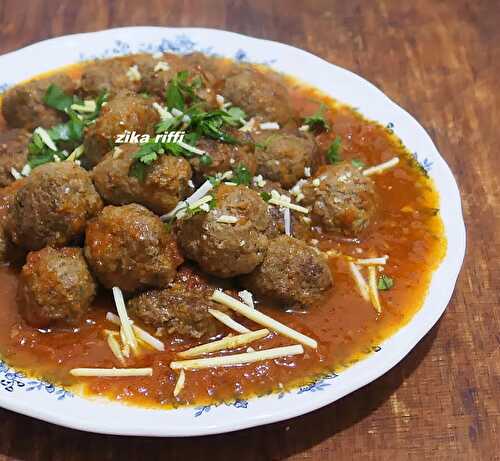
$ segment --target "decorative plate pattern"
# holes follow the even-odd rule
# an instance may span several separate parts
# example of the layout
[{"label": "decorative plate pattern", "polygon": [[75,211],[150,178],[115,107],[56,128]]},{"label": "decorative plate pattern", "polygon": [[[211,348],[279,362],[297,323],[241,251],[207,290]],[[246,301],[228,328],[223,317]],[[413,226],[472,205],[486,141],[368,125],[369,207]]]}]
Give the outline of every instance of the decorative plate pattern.
[{"label": "decorative plate pattern", "polygon": [[233,58],[242,61],[268,64],[276,70],[293,75],[359,110],[366,117],[379,122],[398,135],[415,156],[420,165],[435,182],[444,204],[441,213],[449,246],[453,251],[448,253],[435,273],[424,305],[411,322],[379,346],[375,346],[364,359],[339,372],[333,372],[296,389],[252,399],[214,405],[168,410],[152,410],[81,398],[42,380],[29,378],[0,361],[0,405],[14,411],[58,424],[89,431],[122,435],[183,436],[219,433],[274,422],[303,414],[326,405],[367,384],[397,364],[433,326],[445,309],[452,292],[465,252],[465,232],[458,189],[452,174],[426,132],[411,116],[385,96],[382,92],[362,78],[306,52],[287,45],[252,38],[224,31],[204,29],[177,29],[150,27],[133,27],[62,37],[45,41],[0,57],[4,82],[0,83],[0,93],[15,83],[40,73],[79,61],[140,52],[163,52],[188,53],[196,51]]}]

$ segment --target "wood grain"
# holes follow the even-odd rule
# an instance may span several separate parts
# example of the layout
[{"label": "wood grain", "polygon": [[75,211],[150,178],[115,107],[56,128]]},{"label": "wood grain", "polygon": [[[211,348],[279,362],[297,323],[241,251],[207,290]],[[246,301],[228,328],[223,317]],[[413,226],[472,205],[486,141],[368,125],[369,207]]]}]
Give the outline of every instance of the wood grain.
[{"label": "wood grain", "polygon": [[221,1],[98,1],[0,0],[0,54],[52,36],[129,25],[197,26],[221,28],[287,43],[307,50],[366,77],[417,118],[428,131],[456,175],[461,190],[468,233],[468,252],[455,294],[444,317],[402,363],[375,382],[336,403],[311,414],[290,421],[224,435],[193,439],[159,439],[101,436],[64,429],[1,410],[0,459],[47,460],[180,459],[297,460],[500,460],[500,220],[499,187],[500,103],[500,8],[497,0],[401,1],[289,1],[285,0]]}]

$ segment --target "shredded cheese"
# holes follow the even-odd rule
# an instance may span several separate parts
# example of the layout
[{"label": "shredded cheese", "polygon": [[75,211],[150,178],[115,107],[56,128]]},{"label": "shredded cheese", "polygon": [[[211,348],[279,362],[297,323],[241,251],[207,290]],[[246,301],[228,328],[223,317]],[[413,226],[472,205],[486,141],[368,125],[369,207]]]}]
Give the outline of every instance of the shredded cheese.
[{"label": "shredded cheese", "polygon": [[241,124],[242,122],[242,127],[238,129],[240,130],[238,131],[245,132],[251,132],[254,130],[256,121],[255,122],[255,118],[252,117],[250,120],[246,121],[244,119],[240,119]]},{"label": "shredded cheese", "polygon": [[290,236],[292,235],[291,226],[291,213],[289,208],[283,208],[284,223],[285,233],[286,235]]},{"label": "shredded cheese", "polygon": [[31,171],[32,170],[30,165],[29,164],[25,164],[22,169],[21,171],[21,175],[26,177],[30,175]]},{"label": "shredded cheese", "polygon": [[309,130],[309,125],[304,124],[299,127],[299,131],[304,132],[310,131]]},{"label": "shredded cheese", "polygon": [[280,128],[279,124],[275,122],[263,122],[265,123],[260,123],[259,126],[261,130],[279,130]]},{"label": "shredded cheese", "polygon": [[[165,349],[164,343],[159,340],[143,329],[135,325],[130,321],[133,330],[136,337],[148,345],[155,349],[159,351],[164,351]],[[111,312],[107,312],[106,317],[107,320],[117,325],[120,325],[120,318]]]},{"label": "shredded cheese", "polygon": [[189,207],[189,209],[193,210],[205,204],[207,204],[214,198],[210,195],[207,195],[203,197],[195,202],[190,204]]},{"label": "shredded cheese", "polygon": [[179,211],[191,204],[195,202],[207,194],[213,187],[212,183],[208,179],[190,196],[184,201],[180,201],[174,208],[174,209],[164,215],[162,215],[160,219],[163,221],[173,218]]},{"label": "shredded cheese", "polygon": [[260,329],[262,330],[253,331],[234,336],[229,336],[217,341],[215,341],[191,348],[185,351],[178,353],[179,357],[184,358],[189,358],[198,356],[204,354],[224,350],[237,348],[241,346],[249,344],[252,342],[263,338],[269,334],[269,329]]},{"label": "shredded cheese", "polygon": [[154,72],[167,71],[171,68],[170,67],[168,63],[164,61],[161,61],[157,63],[154,68]]},{"label": "shredded cheese", "polygon": [[249,319],[261,325],[298,342],[306,346],[316,349],[318,346],[317,341],[277,321],[255,309],[251,308],[245,304],[219,290],[215,290],[211,298],[214,301],[227,306]]},{"label": "shredded cheese", "polygon": [[120,363],[124,366],[126,365],[125,357],[124,356],[121,350],[120,345],[115,337],[115,335],[111,333],[107,333],[106,336],[107,343],[111,350],[114,355]]},{"label": "shredded cheese", "polygon": [[239,218],[235,216],[225,215],[220,215],[216,220],[216,222],[230,224],[234,224],[238,222]]},{"label": "shredded cheese", "polygon": [[112,290],[118,314],[120,319],[121,327],[123,330],[124,341],[123,341],[125,345],[129,345],[133,352],[138,353],[138,347],[137,340],[135,336],[132,328],[132,324],[129,318],[127,313],[122,291],[119,287],[113,287]]},{"label": "shredded cheese", "polygon": [[242,325],[237,322],[228,315],[218,310],[214,309],[208,309],[208,312],[214,317],[229,328],[240,333],[245,333],[250,331],[249,329]]},{"label": "shredded cheese", "polygon": [[279,199],[275,197],[271,197],[271,199],[269,199],[268,203],[271,204],[292,209],[293,210],[306,214],[310,213],[308,209],[302,206],[291,203],[286,201],[281,197]]},{"label": "shredded cheese", "polygon": [[17,180],[22,178],[22,175],[13,167],[11,167],[10,172],[13,177]]},{"label": "shredded cheese", "polygon": [[177,141],[178,146],[179,145],[186,150],[195,154],[201,156],[206,154],[206,151],[204,151],[188,144],[182,141]]},{"label": "shredded cheese", "polygon": [[398,164],[400,160],[399,157],[394,157],[388,161],[372,167],[370,167],[364,170],[363,173],[364,176],[370,176],[375,174],[379,174],[391,168],[392,168]]},{"label": "shredded cheese", "polygon": [[83,153],[84,153],[84,149],[85,149],[83,144],[79,145],[81,146],[76,147],[73,151],[66,159],[66,161],[74,162],[75,161],[79,158],[80,158]]},{"label": "shredded cheese", "polygon": [[176,397],[180,394],[184,387],[185,383],[185,373],[184,369],[181,369],[180,373],[173,392],[174,397]]},{"label": "shredded cheese", "polygon": [[44,144],[50,149],[57,152],[57,148],[54,142],[51,138],[47,131],[43,128],[41,127],[37,127],[34,131],[34,133],[38,135]]},{"label": "shredded cheese", "polygon": [[255,308],[253,297],[253,295],[250,291],[246,290],[243,290],[238,292],[239,297],[242,299],[245,304],[252,308]]},{"label": "shredded cheese", "polygon": [[373,305],[376,311],[380,314],[382,310],[378,291],[377,282],[377,271],[375,266],[369,266],[368,270],[369,272],[369,283],[370,298]]},{"label": "shredded cheese", "polygon": [[354,280],[362,297],[368,302],[370,302],[369,288],[358,266],[354,262],[349,262],[349,267]]},{"label": "shredded cheese", "polygon": [[216,102],[220,109],[223,109],[224,107],[225,99],[222,95],[218,94],[214,97],[216,98]]},{"label": "shredded cheese", "polygon": [[142,78],[137,65],[134,65],[130,67],[127,72],[126,75],[129,80],[133,82],[136,81],[140,81]]},{"label": "shredded cheese", "polygon": [[389,257],[386,255],[382,257],[367,258],[361,259],[356,259],[356,264],[365,266],[369,266],[384,265],[386,264]]},{"label": "shredded cheese", "polygon": [[170,363],[170,367],[173,369],[200,369],[216,367],[223,367],[251,363],[260,361],[301,354],[305,353],[302,345],[293,345],[252,352],[248,352],[237,354],[224,356],[196,359],[181,361],[175,361]]},{"label": "shredded cheese", "polygon": [[174,117],[173,116],[167,109],[156,102],[155,101],[152,105],[159,115],[162,121],[171,119]]},{"label": "shredded cheese", "polygon": [[70,374],[74,376],[87,377],[127,377],[152,376],[153,372],[153,368],[75,368],[70,370]]},{"label": "shredded cheese", "polygon": [[82,104],[73,104],[69,107],[77,112],[84,113],[93,113],[96,109],[96,102],[93,100],[86,100],[82,102],[84,103]]},{"label": "shredded cheese", "polygon": [[121,155],[123,151],[120,147],[115,147],[112,155],[113,159],[118,159]]}]

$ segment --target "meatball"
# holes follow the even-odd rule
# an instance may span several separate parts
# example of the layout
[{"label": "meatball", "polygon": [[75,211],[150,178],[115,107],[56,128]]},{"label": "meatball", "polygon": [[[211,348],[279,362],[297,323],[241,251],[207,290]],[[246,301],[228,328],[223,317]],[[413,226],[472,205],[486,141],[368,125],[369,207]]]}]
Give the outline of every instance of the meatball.
[{"label": "meatball", "polygon": [[174,279],[177,267],[182,263],[182,259],[177,250],[175,242],[160,219],[150,211],[138,204],[132,204],[119,207],[111,206],[105,207],[99,215],[87,224],[84,252],[89,265],[100,282],[107,288],[118,287],[128,292],[149,288],[164,288]]},{"label": "meatball", "polygon": [[268,134],[262,133],[256,136],[257,143],[256,148],[257,173],[267,178],[280,183],[284,188],[288,189],[292,187],[299,179],[303,177],[305,168],[313,166],[315,157],[316,147],[314,140],[310,138],[296,136],[292,134],[278,133]]},{"label": "meatball", "polygon": [[[268,238],[266,234],[270,225],[270,218],[267,212],[267,206],[258,193],[244,186],[231,186],[221,185],[214,193],[216,206],[208,212],[200,212],[194,215],[178,220],[177,236],[181,247],[187,257],[197,262],[202,269],[208,273],[219,277],[226,278],[251,272],[263,259],[268,243]],[[239,219],[234,223],[226,223],[227,216]]]},{"label": "meatball", "polygon": [[57,74],[46,78],[35,80],[15,86],[7,91],[3,97],[2,106],[2,113],[9,126],[15,128],[24,128],[28,130],[32,130],[39,126],[49,128],[65,120],[65,116],[62,112],[49,107],[42,101],[48,88],[52,84],[56,85],[62,89],[65,93],[72,94],[75,90],[75,84],[66,74]]},{"label": "meatball", "polygon": [[134,161],[134,156],[139,149],[137,145],[122,145],[106,155],[102,161],[93,169],[92,175],[96,189],[106,202],[116,205],[122,205],[136,202],[143,205],[158,214],[164,214],[172,210],[178,202],[187,197],[190,192],[189,184],[192,174],[189,162],[183,158],[170,155],[161,155],[157,161],[146,167],[144,181],[129,175],[130,168]]},{"label": "meatball", "polygon": [[239,165],[244,166],[250,173],[253,177],[256,171],[256,162],[253,151],[253,145],[248,138],[240,138],[243,144],[237,145],[224,143],[208,138],[201,138],[197,144],[197,148],[206,152],[213,159],[207,166],[199,156],[195,156],[190,159],[191,165],[195,174],[195,183],[200,184],[208,176],[213,176],[217,173],[221,173],[232,170]]},{"label": "meatball", "polygon": [[78,239],[84,232],[87,220],[99,212],[103,204],[93,185],[89,174],[82,168],[71,162],[61,162],[59,163],[48,163],[36,168],[23,182],[15,194],[8,210],[7,227],[13,242],[18,245],[28,250],[38,250],[48,245],[58,247],[64,246]]},{"label": "meatball", "polygon": [[80,248],[58,248],[46,247],[42,250],[28,253],[26,264],[22,267],[18,288],[18,299],[21,309],[21,313],[28,323],[37,327],[45,327],[55,322],[74,323],[82,317],[88,310],[95,296],[97,287],[88,268]]},{"label": "meatball", "polygon": [[240,278],[242,285],[257,295],[264,297],[288,307],[307,307],[320,301],[325,293],[333,284],[331,273],[325,258],[318,250],[297,239],[287,236],[280,236],[270,242],[264,262],[253,272]]},{"label": "meatball", "polygon": [[118,95],[111,100],[107,105],[102,108],[100,116],[97,118],[96,123],[89,128],[86,133],[84,142],[85,152],[83,159],[86,165],[91,167],[97,164],[106,153],[110,151],[114,144],[116,136],[123,133],[127,130],[131,132],[134,131],[141,135],[146,134],[153,135],[155,130],[155,126],[159,119],[159,115],[153,107],[151,102],[140,96],[130,93],[125,92]]},{"label": "meatball", "polygon": [[293,117],[293,113],[288,103],[288,97],[286,89],[281,82],[272,76],[264,73],[252,68],[246,68],[233,75],[228,77],[225,81],[221,91],[223,96],[237,106],[241,107],[249,116],[259,116],[268,122],[277,122],[281,124],[285,124]]},{"label": "meatball", "polygon": [[[281,187],[279,183],[258,177],[253,180],[251,188],[261,194],[265,194],[269,196],[276,192],[282,196],[288,197],[293,201],[290,193]],[[281,207],[275,206],[268,206],[268,213],[270,217],[271,225],[267,234],[272,238],[273,238],[279,235],[285,234],[284,211]],[[291,223],[291,234],[295,237],[304,240],[307,238],[310,225],[307,218],[304,221],[304,215],[300,213],[290,210]]]},{"label": "meatball", "polygon": [[26,163],[28,158],[28,147],[30,140],[30,135],[27,131],[20,129],[13,129],[0,133],[0,187],[4,187],[16,181],[11,172],[13,168],[20,172]]},{"label": "meatball", "polygon": [[130,64],[122,58],[117,58],[104,61],[96,61],[87,65],[84,70],[81,79],[81,89],[84,95],[92,97],[96,97],[106,90],[111,97],[120,92],[125,90],[136,91],[140,90],[140,81],[135,81],[129,78],[127,74],[130,68]]},{"label": "meatball", "polygon": [[375,186],[371,179],[365,177],[359,169],[344,161],[335,165],[324,166],[319,170],[314,179],[309,180],[302,188],[304,196],[303,204],[312,208],[312,218],[327,231],[334,232],[350,237],[355,237],[368,227],[374,217],[376,209],[376,197]]},{"label": "meatball", "polygon": [[165,289],[147,291],[129,300],[127,307],[130,315],[138,318],[144,322],[157,328],[164,328],[167,334],[175,333],[196,338],[215,336],[218,327],[216,319],[209,313],[207,309],[219,309],[217,305],[210,300],[210,294],[191,290],[181,284]]}]

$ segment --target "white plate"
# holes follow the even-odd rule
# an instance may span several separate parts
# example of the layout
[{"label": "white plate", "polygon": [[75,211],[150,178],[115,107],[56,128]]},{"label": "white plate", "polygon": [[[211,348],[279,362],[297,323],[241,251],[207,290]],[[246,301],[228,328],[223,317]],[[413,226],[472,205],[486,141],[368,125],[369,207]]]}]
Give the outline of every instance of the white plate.
[{"label": "white plate", "polygon": [[252,62],[266,63],[276,70],[295,76],[339,100],[358,108],[363,115],[384,124],[393,123],[395,131],[411,152],[418,152],[418,159],[436,183],[441,199],[441,213],[448,242],[448,252],[432,279],[431,286],[423,307],[406,326],[384,342],[377,351],[345,371],[283,395],[275,395],[215,406],[169,410],[148,410],[107,402],[86,400],[46,383],[26,378],[0,362],[0,405],[13,411],[54,423],[83,430],[111,434],[157,436],[188,436],[221,433],[274,422],[301,415],[331,403],[374,380],[397,364],[435,324],[444,311],[450,299],[465,254],[465,231],[458,188],[450,170],[428,135],[415,119],[385,96],[380,90],[359,76],[294,47],[219,30],[188,28],[131,27],[57,38],[38,43],[0,57],[1,76],[0,91],[15,83],[45,71],[93,57],[108,57],[142,51],[169,51],[182,53],[200,51]]}]

